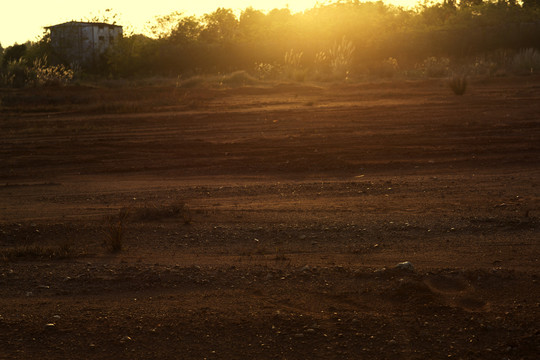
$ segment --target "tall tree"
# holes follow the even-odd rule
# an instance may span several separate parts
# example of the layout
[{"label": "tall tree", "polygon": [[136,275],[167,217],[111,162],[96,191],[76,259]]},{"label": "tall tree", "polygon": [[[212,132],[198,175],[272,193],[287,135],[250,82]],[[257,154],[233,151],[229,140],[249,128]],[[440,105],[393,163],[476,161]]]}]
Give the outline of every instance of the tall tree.
[{"label": "tall tree", "polygon": [[219,8],[212,13],[204,15],[203,19],[205,24],[204,28],[201,33],[201,37],[208,42],[224,42],[233,40],[236,34],[238,26],[238,21],[232,10],[232,9]]},{"label": "tall tree", "polygon": [[16,61],[22,58],[25,54],[27,50],[27,48],[26,44],[22,44],[20,45],[16,44],[7,48],[6,48],[3,54],[2,61],[2,66],[6,67],[7,63],[8,63],[12,61]]}]

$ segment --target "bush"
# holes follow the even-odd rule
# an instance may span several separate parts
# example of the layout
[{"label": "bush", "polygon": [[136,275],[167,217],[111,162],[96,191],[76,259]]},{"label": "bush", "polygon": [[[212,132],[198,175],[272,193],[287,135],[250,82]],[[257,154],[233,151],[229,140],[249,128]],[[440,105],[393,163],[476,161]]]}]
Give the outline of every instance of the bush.
[{"label": "bush", "polygon": [[232,86],[242,86],[256,84],[257,80],[245,71],[237,71],[230,74],[224,75],[221,80],[221,85]]},{"label": "bush", "polygon": [[261,62],[262,63],[256,63],[254,69],[255,73],[259,80],[265,80],[276,79],[278,75],[279,69],[279,67],[275,65],[269,63],[265,63]]},{"label": "bush", "polygon": [[185,203],[181,202],[175,202],[169,205],[147,205],[143,207],[132,209],[132,216],[131,216],[134,221],[155,221],[168,218],[181,218],[185,225],[191,224],[192,220],[191,212]]},{"label": "bush", "polygon": [[450,79],[449,84],[450,87],[454,93],[455,94],[460,96],[464,94],[466,92],[467,86],[467,80],[466,76],[462,75],[458,75],[460,76],[455,76]]},{"label": "bush", "polygon": [[47,58],[35,59],[32,67],[29,71],[31,75],[30,74],[30,78],[33,79],[35,85],[44,86],[60,85],[64,85],[69,83],[73,80],[74,76],[74,71],[63,65],[53,65],[47,66]]},{"label": "bush", "polygon": [[450,60],[445,57],[429,57],[424,60],[420,66],[425,76],[430,77],[439,78],[447,76],[449,71]]},{"label": "bush", "polygon": [[28,260],[29,259],[60,260],[73,257],[77,255],[73,250],[71,242],[66,242],[56,245],[27,245],[14,247],[4,248],[0,251],[0,258],[4,261],[12,261],[20,259]]},{"label": "bush", "polygon": [[348,80],[352,63],[355,47],[352,42],[343,37],[340,43],[335,43],[333,47],[328,51],[330,67],[333,75],[336,79]]},{"label": "bush", "polygon": [[36,86],[64,85],[70,83],[74,77],[74,71],[63,65],[47,65],[47,59],[45,58],[36,59],[31,65],[28,65],[25,59],[12,60],[7,65],[4,71],[0,75],[0,86],[14,87],[19,88],[30,84]]},{"label": "bush", "polygon": [[28,67],[24,59],[20,59],[14,60],[8,62],[5,70],[0,78],[0,85],[19,88],[25,86],[29,78],[29,72]]},{"label": "bush", "polygon": [[378,64],[370,69],[370,71],[373,75],[384,78],[392,78],[398,73],[399,67],[397,59],[391,57]]},{"label": "bush", "polygon": [[301,61],[302,63],[303,51],[296,51],[292,49],[286,52],[284,56],[284,69],[285,77],[292,80],[297,81],[302,81],[305,79],[306,71],[302,66]]},{"label": "bush", "polygon": [[531,74],[536,73],[540,71],[540,52],[533,48],[527,48],[529,49],[524,49],[514,56],[511,64],[511,68],[513,72],[520,75]]},{"label": "bush", "polygon": [[125,235],[125,223],[127,219],[128,215],[128,211],[125,209],[121,209],[118,215],[114,216],[110,216],[106,218],[106,222],[105,239],[104,244],[110,252],[115,253],[120,252],[123,248],[124,241]]}]

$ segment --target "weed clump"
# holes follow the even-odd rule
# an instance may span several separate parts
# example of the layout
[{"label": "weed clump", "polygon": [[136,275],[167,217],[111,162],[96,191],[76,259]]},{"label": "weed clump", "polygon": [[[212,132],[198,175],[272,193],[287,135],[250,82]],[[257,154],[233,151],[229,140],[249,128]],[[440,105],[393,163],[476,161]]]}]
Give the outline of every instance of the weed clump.
[{"label": "weed clump", "polygon": [[513,57],[511,65],[513,72],[519,75],[524,75],[538,73],[540,70],[540,52],[533,48],[528,48],[522,50],[517,54]]},{"label": "weed clump", "polygon": [[0,258],[4,261],[11,261],[19,259],[35,259],[60,260],[70,258],[75,256],[71,243],[67,242],[64,242],[58,245],[28,245],[5,248],[0,251]]},{"label": "weed clump", "polygon": [[169,205],[160,205],[152,204],[143,206],[143,207],[132,209],[131,216],[134,221],[155,221],[164,219],[169,218],[181,218],[185,225],[191,224],[192,220],[192,216],[191,212],[185,203],[181,202],[175,202]]},{"label": "weed clump", "polygon": [[466,92],[467,86],[468,84],[466,76],[462,75],[460,76],[455,76],[450,79],[449,84],[450,87],[454,94],[461,96],[462,95]]},{"label": "weed clump", "polygon": [[126,230],[125,225],[128,215],[127,209],[121,209],[119,213],[115,216],[110,216],[106,218],[107,224],[106,222],[105,239],[104,244],[111,253],[116,253],[120,252],[123,248]]},{"label": "weed clump", "polygon": [[221,85],[232,86],[232,87],[239,86],[254,85],[257,81],[257,79],[250,75],[245,71],[237,71],[230,74],[224,75],[221,80]]}]

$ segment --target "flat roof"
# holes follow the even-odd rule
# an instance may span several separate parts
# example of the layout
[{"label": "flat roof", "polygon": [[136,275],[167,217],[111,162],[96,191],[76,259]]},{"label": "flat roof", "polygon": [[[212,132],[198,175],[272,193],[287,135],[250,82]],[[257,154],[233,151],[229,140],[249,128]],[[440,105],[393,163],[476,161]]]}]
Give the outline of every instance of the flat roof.
[{"label": "flat roof", "polygon": [[102,22],[89,22],[69,21],[71,22],[67,22],[55,25],[45,27],[45,29],[68,26],[77,26],[94,25],[101,26],[116,27],[121,27],[119,28],[123,27],[119,25],[110,24]]}]

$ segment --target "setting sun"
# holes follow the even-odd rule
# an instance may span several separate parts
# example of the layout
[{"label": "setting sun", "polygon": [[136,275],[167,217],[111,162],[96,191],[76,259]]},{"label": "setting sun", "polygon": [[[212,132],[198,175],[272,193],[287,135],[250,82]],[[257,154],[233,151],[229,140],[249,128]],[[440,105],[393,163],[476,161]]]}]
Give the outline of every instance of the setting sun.
[{"label": "setting sun", "polygon": [[[137,32],[142,32],[146,23],[153,20],[155,16],[165,15],[178,10],[188,15],[200,15],[214,11],[217,7],[231,8],[238,12],[248,7],[265,11],[275,8],[288,8],[293,12],[299,12],[313,7],[318,3],[324,3],[328,1],[304,0],[232,0],[217,2],[209,0],[202,0],[194,2],[180,2],[172,0],[156,0],[149,2],[141,2],[135,3],[129,0],[95,0],[91,2],[68,2],[60,0],[43,1],[32,0],[24,2],[9,2],[3,5],[0,14],[0,44],[4,47],[17,43],[37,40],[43,33],[43,27],[73,20],[83,20],[98,14],[106,9],[110,9],[119,15],[119,23],[132,29]],[[417,0],[388,0],[384,3],[402,6],[413,6]]]}]

